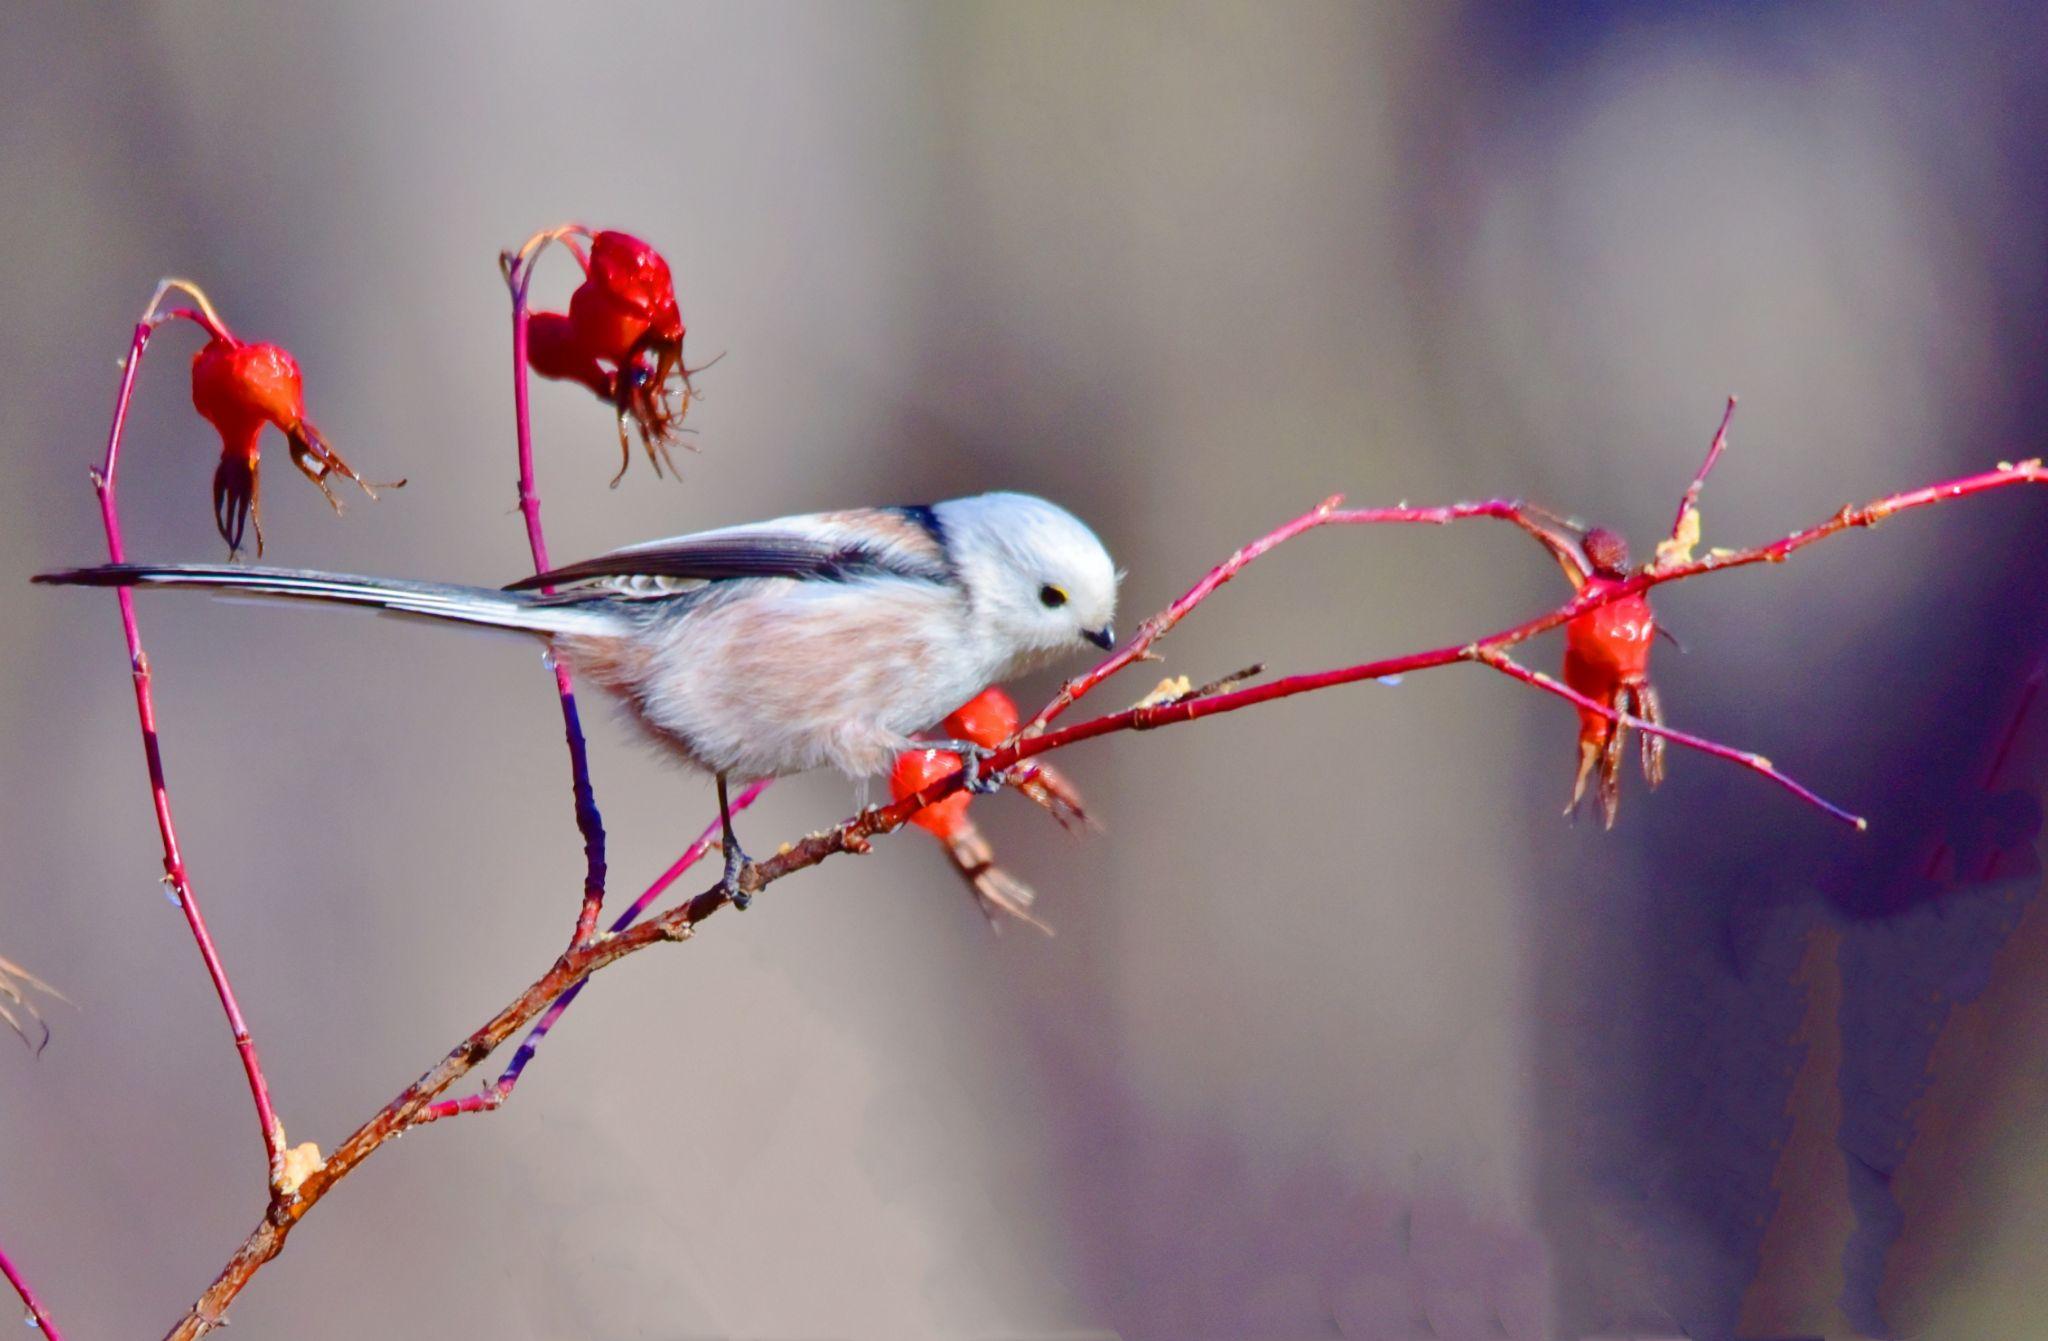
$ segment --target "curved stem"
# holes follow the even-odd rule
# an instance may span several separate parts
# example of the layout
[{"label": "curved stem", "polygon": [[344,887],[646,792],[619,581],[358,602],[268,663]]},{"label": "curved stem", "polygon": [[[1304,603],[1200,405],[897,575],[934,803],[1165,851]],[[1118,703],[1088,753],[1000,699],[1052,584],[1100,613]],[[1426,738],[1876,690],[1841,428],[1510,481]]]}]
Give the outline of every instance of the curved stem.
[{"label": "curved stem", "polygon": [[[527,313],[532,267],[549,243],[589,232],[575,224],[533,236],[504,267],[511,298],[513,382],[520,503],[535,573],[551,569],[541,516],[541,503],[536,484],[530,410]],[[603,903],[607,872],[605,831],[590,779],[587,748],[571,671],[557,660],[551,665],[571,764],[575,817],[587,861],[583,897],[572,937],[572,945],[585,945],[593,939]]]},{"label": "curved stem", "polygon": [[[154,712],[150,665],[140,638],[131,592],[125,588],[116,591],[130,664],[147,771],[163,852],[164,878],[185,917],[231,1029],[259,1121],[267,1159],[273,1199],[284,1198],[283,1130],[274,1112],[257,1050],[188,878],[173,820]],[[154,328],[148,313],[135,327],[123,369],[102,466],[93,473],[111,563],[126,561],[116,492],[119,451],[137,374]],[[151,303],[152,312],[163,291]]]},{"label": "curved stem", "polygon": [[[174,319],[190,320],[208,331],[209,335],[230,344],[238,343],[204,291],[194,282],[178,277],[160,278],[140,320],[153,327]],[[163,300],[172,291],[184,293],[198,305],[198,311],[175,309],[168,312],[158,312]]]}]

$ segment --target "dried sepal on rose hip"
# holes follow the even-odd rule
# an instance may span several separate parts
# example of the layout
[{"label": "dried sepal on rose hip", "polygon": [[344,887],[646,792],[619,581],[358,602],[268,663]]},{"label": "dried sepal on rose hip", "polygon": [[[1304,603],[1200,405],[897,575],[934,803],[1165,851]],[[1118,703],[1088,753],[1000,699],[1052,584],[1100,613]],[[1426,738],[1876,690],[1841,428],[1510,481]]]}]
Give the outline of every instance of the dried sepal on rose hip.
[{"label": "dried sepal on rose hip", "polygon": [[[1031,888],[995,865],[993,849],[968,814],[974,795],[963,788],[916,813],[911,821],[933,834],[993,925],[1001,913],[1050,934],[1051,928],[1028,911],[1036,896]],[[945,719],[940,728],[945,737],[989,750],[999,748],[1014,735],[1021,720],[1014,701],[999,686],[990,686]],[[1044,765],[1026,763],[1009,770],[1005,781],[1044,808],[1067,827],[1088,822],[1079,793],[1060,773]],[[891,799],[900,801],[959,771],[963,761],[956,752],[920,747],[900,754],[890,777]]]},{"label": "dried sepal on rose hip", "polygon": [[[944,719],[940,733],[951,739],[964,740],[993,751],[1006,743],[1016,734],[1022,719],[1014,700],[1000,686],[992,685]],[[1065,776],[1049,764],[1027,760],[1007,770],[1006,782],[1053,816],[1064,827],[1100,827],[1087,815],[1081,795]]]},{"label": "dried sepal on rose hip", "polygon": [[264,552],[264,536],[260,513],[261,434],[267,425],[284,433],[293,465],[319,488],[337,514],[343,506],[329,486],[327,477],[335,474],[353,482],[374,500],[376,487],[401,487],[404,479],[375,487],[358,475],[332,447],[305,412],[300,366],[288,351],[272,343],[239,341],[223,328],[193,357],[192,398],[196,410],[214,425],[222,440],[222,455],[212,483],[217,528],[233,555],[242,548],[247,527],[253,525],[258,556]]},{"label": "dried sepal on rose hip", "polygon": [[[974,796],[963,788],[915,813],[911,821],[933,835],[993,926],[1000,926],[999,916],[1011,917],[1050,935],[1052,929],[1028,910],[1037,896],[1029,886],[996,866],[993,849],[967,813]],[[936,749],[915,749],[899,754],[889,779],[892,800],[900,801],[959,771],[963,761],[957,753]]]},{"label": "dried sepal on rose hip", "polygon": [[676,470],[668,449],[682,440],[682,423],[694,394],[693,370],[683,365],[684,326],[667,262],[651,245],[627,233],[611,230],[591,234],[589,254],[577,253],[585,268],[585,279],[572,295],[567,313],[533,312],[527,317],[528,365],[539,376],[580,383],[613,406],[617,419],[623,464],[611,483],[616,486],[630,464],[629,423],[633,426],[656,474]]},{"label": "dried sepal on rose hip", "polygon": [[[1649,679],[1649,662],[1658,627],[1646,593],[1637,592],[1581,614],[1565,624],[1564,683],[1588,698],[1655,726],[1662,721],[1658,697]],[[1605,828],[1612,828],[1616,817],[1627,726],[1581,706],[1579,715],[1578,758],[1568,815],[1575,815],[1590,781],[1597,772],[1596,798]],[[1594,527],[1580,542],[1590,570],[1579,589],[1594,596],[1621,584],[1629,575],[1629,554],[1625,539],[1613,532]],[[1640,767],[1649,786],[1655,788],[1665,777],[1663,738],[1639,732]]]}]

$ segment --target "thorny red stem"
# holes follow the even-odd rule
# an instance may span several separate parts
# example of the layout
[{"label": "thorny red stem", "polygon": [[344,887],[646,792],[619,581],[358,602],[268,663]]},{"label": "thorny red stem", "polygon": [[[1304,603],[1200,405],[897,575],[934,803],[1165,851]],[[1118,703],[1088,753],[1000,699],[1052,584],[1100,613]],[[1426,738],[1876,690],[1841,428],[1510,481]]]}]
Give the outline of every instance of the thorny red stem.
[{"label": "thorny red stem", "polygon": [[[476,1094],[453,1100],[439,1100],[425,1109],[415,1121],[416,1126],[454,1115],[494,1110],[502,1105],[510,1096],[540,1044],[588,983],[585,977],[553,1003],[529,1031],[502,1074],[492,1084]],[[655,900],[715,845],[721,822],[714,818],[691,845],[615,919],[609,930],[613,935],[628,929]],[[753,783],[732,800],[731,809],[736,814],[747,810],[772,782],[766,779]]]},{"label": "thorny red stem", "polygon": [[[573,227],[534,235],[516,255],[505,258],[504,271],[511,299],[513,382],[520,502],[535,573],[551,570],[541,517],[541,502],[536,483],[530,412],[527,309],[532,266],[550,242],[564,241],[582,262],[582,253],[565,241],[570,233],[581,231]],[[604,897],[607,871],[603,822],[590,781],[587,749],[570,669],[557,660],[551,666],[564,723],[565,737],[571,764],[575,814],[586,857],[584,890],[571,945],[586,945],[594,936]]]},{"label": "thorny red stem", "polygon": [[[148,777],[161,840],[166,881],[186,919],[229,1024],[245,1073],[264,1142],[273,1200],[285,1199],[282,1129],[274,1113],[257,1050],[238,1003],[227,972],[214,945],[188,877],[174,825],[154,713],[150,665],[141,642],[131,592],[124,587],[116,592],[131,670]],[[165,289],[162,285],[134,330],[122,373],[103,462],[92,477],[100,505],[110,562],[118,564],[126,561],[116,492],[119,451],[134,387],[146,347],[155,328],[154,309]],[[201,322],[217,331],[216,322]]]},{"label": "thorny red stem", "polygon": [[36,1328],[51,1341],[63,1341],[61,1332],[27,1281],[8,1257],[4,1251],[0,1249],[0,1270],[21,1300]]},{"label": "thorny red stem", "polygon": [[[1796,551],[1851,526],[1871,526],[1893,513],[2011,485],[2048,482],[2039,460],[1881,498],[1769,544],[1643,570],[1630,578],[1578,594],[1557,608],[1474,642],[1114,713],[1053,732],[1043,725],[1082,695],[1139,657],[1168,629],[1247,563],[1284,540],[1328,521],[1337,504],[1333,499],[1234,554],[1180,600],[1147,622],[1137,641],[1070,684],[1033,721],[1040,733],[1010,743],[984,761],[993,770],[1096,736],[1186,722],[1321,688],[1462,661],[1482,660],[1600,606],[1658,585],[1752,563],[1781,561]],[[228,1303],[282,1247],[291,1229],[331,1188],[385,1142],[419,1120],[440,1094],[591,974],[650,945],[692,939],[699,924],[729,901],[722,884],[714,884],[693,899],[589,944],[570,947],[546,973],[341,1143],[288,1204],[274,1204],[167,1340],[195,1338],[218,1324]],[[743,871],[740,883],[750,894],[841,852],[867,852],[872,837],[901,827],[911,815],[964,786],[964,774],[957,772],[890,806],[867,809],[836,826],[807,836]],[[1471,504],[1444,509],[1396,509],[1358,515],[1355,520],[1428,521],[1519,513],[1517,505]]]}]

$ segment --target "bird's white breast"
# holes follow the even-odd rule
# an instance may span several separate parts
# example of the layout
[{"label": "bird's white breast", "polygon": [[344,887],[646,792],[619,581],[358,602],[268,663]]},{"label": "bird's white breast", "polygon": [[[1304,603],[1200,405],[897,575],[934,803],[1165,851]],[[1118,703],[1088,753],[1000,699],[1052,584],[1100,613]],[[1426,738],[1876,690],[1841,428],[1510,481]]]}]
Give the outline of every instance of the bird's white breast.
[{"label": "bird's white breast", "polygon": [[779,775],[829,764],[856,777],[886,770],[912,731],[929,727],[982,688],[997,672],[970,631],[966,601],[957,588],[897,579],[814,581],[777,578],[742,581],[674,615],[662,614],[624,638],[560,641],[572,665],[621,697],[640,726],[700,767],[744,777]]}]

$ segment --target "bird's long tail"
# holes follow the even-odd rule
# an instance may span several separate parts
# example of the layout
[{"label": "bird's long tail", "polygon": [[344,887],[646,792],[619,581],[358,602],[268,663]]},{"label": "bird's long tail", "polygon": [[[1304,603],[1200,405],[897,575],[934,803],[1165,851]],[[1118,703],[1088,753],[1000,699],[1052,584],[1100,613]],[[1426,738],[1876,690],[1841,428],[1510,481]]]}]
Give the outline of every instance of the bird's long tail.
[{"label": "bird's long tail", "polygon": [[535,594],[456,585],[327,573],[308,570],[197,564],[109,565],[36,574],[35,583],[111,587],[183,587],[209,590],[224,594],[321,601],[375,608],[391,613],[547,635],[608,632],[615,620],[599,608],[547,600]]}]

